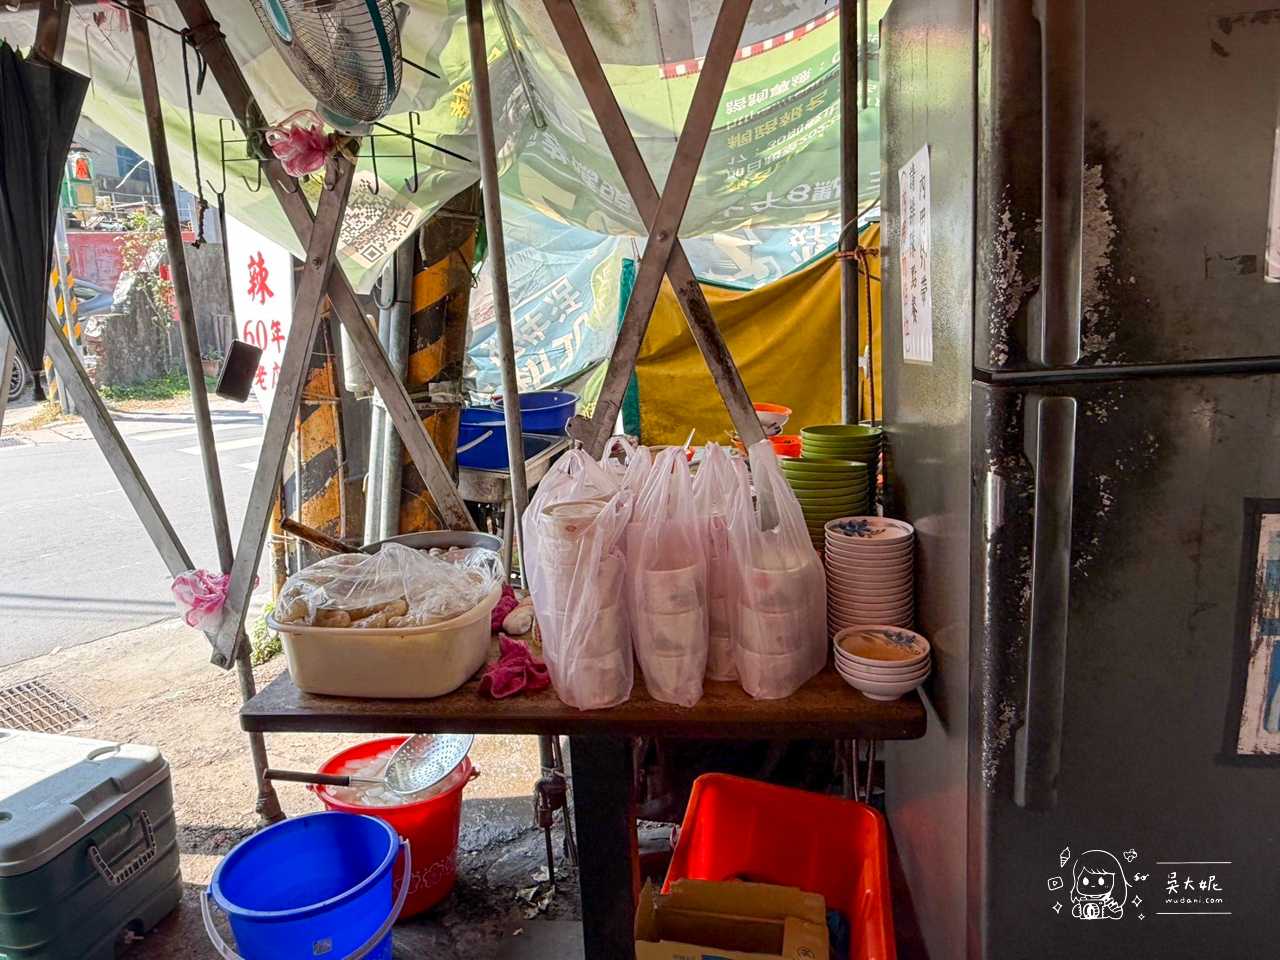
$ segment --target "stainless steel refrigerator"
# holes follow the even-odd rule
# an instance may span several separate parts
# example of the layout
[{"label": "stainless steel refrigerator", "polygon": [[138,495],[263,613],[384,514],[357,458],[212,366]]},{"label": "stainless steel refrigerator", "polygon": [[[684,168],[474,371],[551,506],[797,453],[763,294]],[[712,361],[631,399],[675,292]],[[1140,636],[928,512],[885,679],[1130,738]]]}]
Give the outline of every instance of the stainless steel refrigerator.
[{"label": "stainless steel refrigerator", "polygon": [[[1202,0],[896,0],[882,23],[883,345],[888,510],[918,527],[918,626],[934,643],[936,670],[924,690],[931,728],[923,741],[889,745],[885,783],[890,831],[906,877],[897,904],[906,957],[917,925],[930,958],[1076,960],[1280,957],[1280,335],[1280,285],[1266,280],[1280,108],[1280,11],[1247,12]],[[903,361],[901,170],[927,144],[932,361]]]}]

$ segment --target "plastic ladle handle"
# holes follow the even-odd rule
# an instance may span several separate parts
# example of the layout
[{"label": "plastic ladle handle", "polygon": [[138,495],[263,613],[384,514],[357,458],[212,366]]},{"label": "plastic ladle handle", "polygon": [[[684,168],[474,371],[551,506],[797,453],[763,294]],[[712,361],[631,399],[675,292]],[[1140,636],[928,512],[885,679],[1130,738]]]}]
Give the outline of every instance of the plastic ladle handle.
[{"label": "plastic ladle handle", "polygon": [[[374,934],[359,948],[346,956],[343,960],[360,960],[372,951],[391,931],[405,904],[412,881],[411,849],[407,840],[401,839],[400,844],[404,858],[404,864],[400,889],[389,915]],[[217,953],[225,960],[245,960],[222,939],[214,924],[211,905],[212,891],[211,886],[206,888],[201,900],[202,917],[206,932]]]},{"label": "plastic ladle handle", "polygon": [[495,431],[489,430],[475,439],[457,448],[456,453],[458,454],[466,452],[493,436]]},{"label": "plastic ladle handle", "polygon": [[339,775],[283,770],[269,768],[264,771],[263,779],[331,786],[348,787],[356,783],[380,785],[386,781],[379,779],[370,779]]}]

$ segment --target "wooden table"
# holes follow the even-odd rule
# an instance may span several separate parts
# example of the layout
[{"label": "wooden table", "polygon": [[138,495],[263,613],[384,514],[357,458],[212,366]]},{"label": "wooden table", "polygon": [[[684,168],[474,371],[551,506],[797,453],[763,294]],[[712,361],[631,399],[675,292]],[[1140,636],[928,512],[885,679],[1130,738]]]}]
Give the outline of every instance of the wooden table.
[{"label": "wooden table", "polygon": [[917,693],[889,703],[871,701],[849,687],[830,666],[794,694],[784,700],[758,701],[748,697],[737,683],[706,682],[703,698],[691,709],[655,701],[648,693],[638,672],[630,701],[609,710],[582,712],[564,705],[551,690],[494,701],[480,697],[474,678],[453,694],[430,700],[373,700],[310,695],[299,690],[286,672],[241,707],[241,726],[248,732],[461,732],[569,735],[573,767],[572,784],[579,854],[585,957],[589,960],[619,960],[633,955],[632,927],[638,879],[631,792],[633,777],[630,737],[647,736],[718,739],[912,739],[924,736],[926,716]]}]

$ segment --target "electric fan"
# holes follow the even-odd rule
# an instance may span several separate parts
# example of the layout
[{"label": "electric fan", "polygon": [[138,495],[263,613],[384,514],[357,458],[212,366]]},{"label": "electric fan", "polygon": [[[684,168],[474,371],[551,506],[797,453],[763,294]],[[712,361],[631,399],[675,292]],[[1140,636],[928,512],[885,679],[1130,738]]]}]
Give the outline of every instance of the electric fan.
[{"label": "electric fan", "polygon": [[391,0],[252,0],[269,38],[297,78],[318,101],[318,113],[335,128],[354,134],[366,132],[362,127],[388,114],[397,96],[401,80],[401,51],[397,18]]}]

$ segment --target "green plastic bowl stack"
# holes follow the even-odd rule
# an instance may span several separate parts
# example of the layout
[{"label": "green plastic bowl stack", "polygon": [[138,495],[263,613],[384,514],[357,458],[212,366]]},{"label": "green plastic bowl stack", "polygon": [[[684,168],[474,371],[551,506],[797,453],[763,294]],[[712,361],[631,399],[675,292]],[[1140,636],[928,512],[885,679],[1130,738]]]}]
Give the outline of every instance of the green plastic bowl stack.
[{"label": "green plastic bowl stack", "polygon": [[818,458],[806,454],[801,458],[780,458],[781,468],[801,505],[814,548],[821,551],[825,543],[824,528],[828,521],[845,517],[866,515],[872,499],[871,470],[866,463],[846,459]]}]

